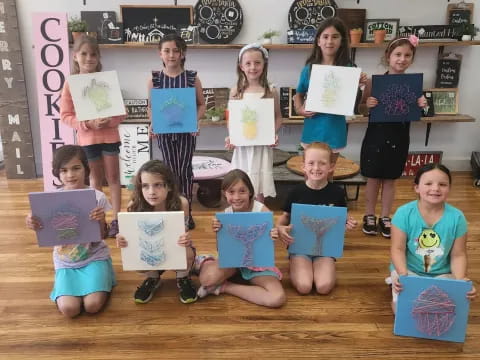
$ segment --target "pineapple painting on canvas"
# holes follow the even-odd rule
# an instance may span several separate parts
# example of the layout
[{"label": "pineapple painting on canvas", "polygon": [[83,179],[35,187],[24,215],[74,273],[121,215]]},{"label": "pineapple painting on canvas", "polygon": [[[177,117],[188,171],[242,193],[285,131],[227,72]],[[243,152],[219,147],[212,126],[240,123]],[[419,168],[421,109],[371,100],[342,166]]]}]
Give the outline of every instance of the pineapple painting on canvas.
[{"label": "pineapple painting on canvas", "polygon": [[255,110],[251,109],[247,106],[245,106],[245,107],[242,111],[243,134],[245,138],[251,140],[251,139],[255,139],[257,135],[257,114]]}]

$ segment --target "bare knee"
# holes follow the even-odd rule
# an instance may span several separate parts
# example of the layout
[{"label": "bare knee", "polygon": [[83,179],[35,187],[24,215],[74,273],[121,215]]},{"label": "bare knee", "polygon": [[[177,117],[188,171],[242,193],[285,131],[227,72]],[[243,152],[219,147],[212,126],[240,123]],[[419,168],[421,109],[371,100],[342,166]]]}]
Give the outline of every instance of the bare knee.
[{"label": "bare knee", "polygon": [[302,281],[296,281],[296,282],[294,285],[295,288],[300,295],[306,295],[310,294],[313,285],[312,282]]},{"label": "bare knee", "polygon": [[84,308],[87,313],[93,314],[99,312],[103,307],[106,301],[107,297],[107,295],[103,293],[96,293],[94,294],[88,295],[88,296],[84,298]]},{"label": "bare knee", "polygon": [[69,318],[73,318],[80,314],[81,310],[81,306],[78,304],[65,302],[67,303],[63,303],[57,304],[59,310],[65,317]]},{"label": "bare knee", "polygon": [[275,308],[276,308],[280,307],[284,305],[286,301],[286,296],[284,291],[283,290],[271,294],[268,298],[265,304],[266,307]]},{"label": "bare knee", "polygon": [[316,282],[315,286],[316,288],[316,292],[321,295],[326,295],[330,293],[334,287],[335,285],[335,280],[325,280],[327,281],[322,281]]}]

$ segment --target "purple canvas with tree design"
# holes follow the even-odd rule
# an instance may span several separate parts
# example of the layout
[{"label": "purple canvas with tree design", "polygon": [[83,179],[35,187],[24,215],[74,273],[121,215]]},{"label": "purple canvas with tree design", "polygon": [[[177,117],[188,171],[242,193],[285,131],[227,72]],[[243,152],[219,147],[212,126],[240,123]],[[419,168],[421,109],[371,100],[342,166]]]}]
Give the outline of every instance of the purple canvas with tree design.
[{"label": "purple canvas with tree design", "polygon": [[372,91],[371,96],[375,97],[378,101],[378,105],[370,110],[370,117],[369,121],[374,122],[408,122],[420,120],[421,114],[421,109],[417,104],[417,99],[422,96],[423,74],[394,74],[390,75],[372,75]]}]

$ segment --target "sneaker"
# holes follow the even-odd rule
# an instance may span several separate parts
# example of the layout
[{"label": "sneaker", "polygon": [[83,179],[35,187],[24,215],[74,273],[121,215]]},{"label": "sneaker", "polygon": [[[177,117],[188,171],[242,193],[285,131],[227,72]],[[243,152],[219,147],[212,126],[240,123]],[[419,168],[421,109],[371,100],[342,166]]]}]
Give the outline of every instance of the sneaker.
[{"label": "sneaker", "polygon": [[108,236],[110,238],[115,238],[119,231],[118,222],[118,220],[112,220],[109,227]]},{"label": "sneaker", "polygon": [[365,215],[363,218],[363,226],[362,230],[365,234],[370,235],[377,235],[377,230],[376,219],[377,219],[375,215]]},{"label": "sneaker", "polygon": [[161,281],[160,277],[156,278],[149,277],[145,279],[141,285],[139,286],[135,292],[134,297],[136,303],[142,303],[140,304],[148,303],[152,298],[157,289],[160,287]]},{"label": "sneaker", "polygon": [[201,266],[207,261],[215,260],[215,256],[211,254],[204,254],[200,255],[197,255],[195,258],[194,264],[192,268],[191,273],[197,275],[197,276],[200,274]]},{"label": "sneaker", "polygon": [[195,302],[198,298],[196,289],[192,283],[191,279],[188,277],[184,277],[182,278],[177,278],[177,286],[179,289],[179,298],[182,303],[186,304]]},{"label": "sneaker", "polygon": [[188,228],[189,230],[193,230],[194,229],[196,225],[194,221],[192,216],[190,216],[188,222]]},{"label": "sneaker", "polygon": [[390,238],[391,236],[391,218],[389,217],[382,217],[380,218],[379,219],[379,229],[382,235],[386,238]]},{"label": "sneaker", "polygon": [[199,298],[203,298],[211,294],[218,296],[221,292],[223,284],[219,284],[221,285],[212,286],[208,287],[204,286],[202,286],[198,289],[197,294]]}]

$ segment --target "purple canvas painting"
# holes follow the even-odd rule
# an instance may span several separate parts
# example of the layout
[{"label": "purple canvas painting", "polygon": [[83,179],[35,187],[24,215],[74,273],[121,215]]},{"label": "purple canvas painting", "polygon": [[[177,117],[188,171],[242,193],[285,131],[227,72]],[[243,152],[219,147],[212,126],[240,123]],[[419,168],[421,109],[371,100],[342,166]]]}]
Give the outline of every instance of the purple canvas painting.
[{"label": "purple canvas painting", "polygon": [[89,215],[90,211],[95,208],[97,203],[94,189],[83,189],[79,190],[58,191],[50,192],[39,192],[29,193],[29,197],[32,214],[41,220],[43,228],[37,231],[37,239],[40,246],[49,246],[73,244],[86,243],[94,241],[99,241],[101,239],[100,226],[98,221],[90,220]]}]

